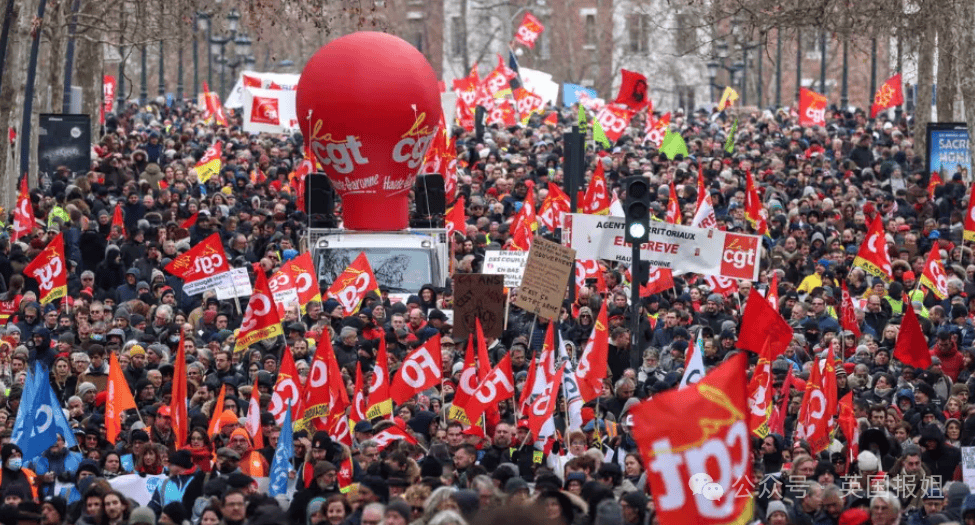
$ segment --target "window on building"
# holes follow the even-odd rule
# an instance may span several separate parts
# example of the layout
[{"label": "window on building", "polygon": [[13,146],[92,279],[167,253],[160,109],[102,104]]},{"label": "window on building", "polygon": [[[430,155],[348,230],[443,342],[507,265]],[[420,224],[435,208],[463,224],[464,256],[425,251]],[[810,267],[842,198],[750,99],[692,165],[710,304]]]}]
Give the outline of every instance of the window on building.
[{"label": "window on building", "polygon": [[451,19],[451,54],[456,57],[462,56],[466,45],[466,37],[465,30],[462,18],[459,16],[453,16]]},{"label": "window on building", "polygon": [[585,33],[585,45],[596,45],[597,40],[596,19],[596,14],[586,14],[584,23]]},{"label": "window on building", "polygon": [[649,15],[643,14],[631,14],[627,18],[628,47],[630,52],[635,53],[649,53],[650,19]]},{"label": "window on building", "polygon": [[693,86],[679,85],[676,88],[678,103],[678,107],[684,109],[686,114],[687,113],[693,112],[696,106],[695,99],[695,91]]},{"label": "window on building", "polygon": [[695,18],[690,15],[684,14],[676,16],[676,49],[679,55],[688,55],[695,51],[697,43],[697,32],[694,23]]}]

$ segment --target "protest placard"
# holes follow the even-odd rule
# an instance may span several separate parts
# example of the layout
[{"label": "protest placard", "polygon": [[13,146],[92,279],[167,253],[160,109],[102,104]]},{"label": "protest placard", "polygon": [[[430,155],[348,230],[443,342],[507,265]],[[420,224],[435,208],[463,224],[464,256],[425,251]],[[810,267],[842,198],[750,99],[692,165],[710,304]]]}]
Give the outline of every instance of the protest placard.
[{"label": "protest placard", "polygon": [[503,275],[479,274],[454,274],[453,278],[454,294],[454,325],[452,334],[455,339],[464,338],[475,331],[475,320],[480,319],[485,336],[499,338],[503,332],[505,298],[504,293],[504,279]]},{"label": "protest placard", "polygon": [[483,272],[489,274],[498,274],[504,276],[504,287],[512,288],[520,286],[524,273],[525,266],[528,256],[528,252],[524,251],[504,251],[490,250],[485,252],[484,260],[482,264]]},{"label": "protest placard", "polygon": [[569,277],[572,272],[576,255],[576,250],[536,237],[532,243],[521,284],[517,293],[511,301],[512,305],[546,318],[552,319],[558,316],[566,291]]}]

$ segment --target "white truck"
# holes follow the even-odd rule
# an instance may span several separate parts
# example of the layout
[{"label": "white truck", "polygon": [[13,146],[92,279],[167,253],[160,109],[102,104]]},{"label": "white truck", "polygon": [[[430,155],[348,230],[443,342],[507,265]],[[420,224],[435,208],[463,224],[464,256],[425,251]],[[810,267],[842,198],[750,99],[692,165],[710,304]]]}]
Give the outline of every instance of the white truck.
[{"label": "white truck", "polygon": [[430,284],[437,288],[444,287],[450,274],[449,261],[449,240],[445,229],[408,229],[399,231],[381,232],[314,228],[309,231],[308,245],[311,249],[317,275],[321,286],[326,289],[358,256],[360,252],[364,252],[379,284],[388,288],[390,298],[395,302],[418,293],[423,285]]}]

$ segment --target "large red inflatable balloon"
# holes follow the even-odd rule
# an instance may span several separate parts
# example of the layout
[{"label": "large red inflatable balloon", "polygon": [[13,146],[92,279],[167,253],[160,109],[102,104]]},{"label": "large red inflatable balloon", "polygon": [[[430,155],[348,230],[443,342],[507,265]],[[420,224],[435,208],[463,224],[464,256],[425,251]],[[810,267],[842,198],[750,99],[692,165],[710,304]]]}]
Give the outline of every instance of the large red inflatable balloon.
[{"label": "large red inflatable balloon", "polygon": [[416,48],[398,37],[378,32],[358,32],[335,40],[322,47],[305,66],[297,86],[296,100],[298,117],[305,142],[320,163],[342,201],[345,228],[360,230],[396,230],[408,227],[408,196],[439,123],[441,108],[437,78],[430,64]]}]

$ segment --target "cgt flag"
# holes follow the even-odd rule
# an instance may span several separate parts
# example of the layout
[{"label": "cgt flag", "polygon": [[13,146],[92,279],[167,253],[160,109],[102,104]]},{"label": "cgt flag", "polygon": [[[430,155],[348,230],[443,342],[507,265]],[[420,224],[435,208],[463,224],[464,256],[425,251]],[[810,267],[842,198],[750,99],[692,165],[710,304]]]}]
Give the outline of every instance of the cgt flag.
[{"label": "cgt flag", "polygon": [[375,291],[379,296],[379,286],[364,252],[360,252],[359,256],[355,259],[335,281],[327,292],[327,296],[338,300],[344,311],[343,315],[350,316],[356,313],[365,295],[370,291]]},{"label": "cgt flag", "polygon": [[748,522],[752,519],[754,504],[749,485],[752,469],[746,381],[747,354],[739,353],[718,366],[698,383],[682,389],[665,391],[635,406],[630,412],[633,416],[633,436],[644,459],[648,486],[653,486],[653,499],[661,525],[719,525]]},{"label": "cgt flag", "polygon": [[529,12],[526,12],[521,23],[516,32],[515,39],[518,43],[533,49],[536,42],[545,28],[538,19]]},{"label": "cgt flag", "polygon": [[389,371],[386,341],[384,337],[379,337],[379,349],[377,353],[376,362],[372,370],[373,374],[368,393],[366,418],[371,419],[388,416],[392,415],[393,404],[390,392]]},{"label": "cgt flag", "polygon": [[267,278],[263,271],[258,270],[256,280],[235,343],[235,352],[246,350],[250,346],[260,341],[271,339],[284,334],[279,314],[271,298]]},{"label": "cgt flag", "polygon": [[870,226],[867,236],[864,240],[853,262],[853,266],[858,266],[862,268],[868,273],[888,281],[892,280],[892,268],[883,225],[880,215],[878,213]]},{"label": "cgt flag", "polygon": [[164,269],[173,275],[183,280],[185,284],[216,275],[230,270],[219,233],[214,233],[187,251],[173,259]]},{"label": "cgt flag", "polygon": [[608,215],[611,203],[603,165],[603,162],[597,162],[595,170],[587,187],[583,202],[582,212],[587,214],[604,215]]},{"label": "cgt flag", "polygon": [[20,188],[14,213],[13,234],[12,240],[16,241],[22,237],[28,235],[32,230],[36,222],[34,216],[32,204],[30,199],[28,183],[28,177],[24,176],[21,180]]},{"label": "cgt flag", "polygon": [[920,280],[920,285],[927,288],[939,299],[944,300],[948,295],[948,278],[942,261],[940,258],[940,250],[937,243],[932,246],[925,264]]},{"label": "cgt flag", "polygon": [[971,189],[967,213],[966,214],[964,223],[963,240],[970,242],[975,242],[975,185],[974,183]]},{"label": "cgt flag", "polygon": [[35,257],[23,270],[23,274],[36,280],[40,291],[39,301],[42,305],[50,303],[62,298],[66,295],[67,287],[67,270],[65,260],[64,233],[59,233],[40,254]]},{"label": "cgt flag", "polygon": [[219,174],[222,167],[222,143],[217,141],[214,145],[207,149],[203,156],[195,166],[199,183],[204,184],[208,182],[211,177]]},{"label": "cgt flag", "polygon": [[826,123],[825,118],[825,113],[828,102],[827,97],[806,88],[801,88],[799,102],[799,126],[808,127],[816,126],[825,127]]},{"label": "cgt flag", "polygon": [[624,69],[621,69],[622,80],[618,94],[614,102],[628,106],[632,111],[638,111],[648,106],[650,102],[647,90],[647,79],[644,75]]}]

